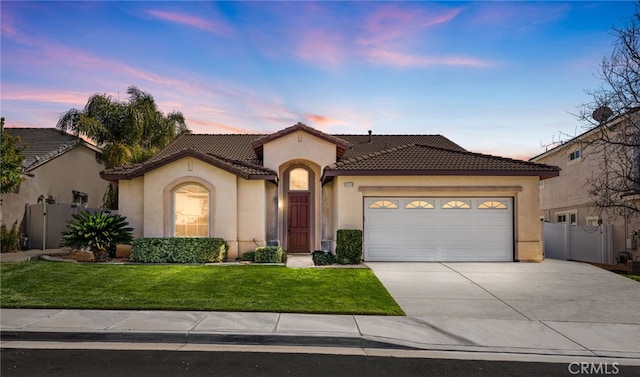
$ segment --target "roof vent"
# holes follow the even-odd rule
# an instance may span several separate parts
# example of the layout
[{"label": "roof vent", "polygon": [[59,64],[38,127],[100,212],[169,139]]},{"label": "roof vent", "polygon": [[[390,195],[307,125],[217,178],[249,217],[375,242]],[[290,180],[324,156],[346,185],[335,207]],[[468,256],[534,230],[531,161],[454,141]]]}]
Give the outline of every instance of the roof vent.
[{"label": "roof vent", "polygon": [[371,143],[372,143],[372,130],[368,130],[368,142]]}]

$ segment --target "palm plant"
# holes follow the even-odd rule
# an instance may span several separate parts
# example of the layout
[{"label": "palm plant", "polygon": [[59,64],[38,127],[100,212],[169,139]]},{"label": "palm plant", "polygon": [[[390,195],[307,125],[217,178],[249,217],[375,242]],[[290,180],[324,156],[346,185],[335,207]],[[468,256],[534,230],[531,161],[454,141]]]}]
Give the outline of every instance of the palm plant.
[{"label": "palm plant", "polygon": [[107,261],[109,254],[109,250],[113,248],[118,244],[130,244],[133,240],[132,234],[133,228],[129,227],[125,217],[121,215],[104,212],[98,213],[80,212],[82,213],[72,215],[73,219],[68,222],[67,229],[62,235],[61,246],[76,249],[89,248],[93,254],[96,261]]},{"label": "palm plant", "polygon": [[[95,141],[103,150],[102,158],[107,168],[111,168],[129,163],[142,162],[151,157],[170,142],[178,135],[190,133],[182,113],[175,111],[165,115],[158,108],[153,97],[148,93],[142,91],[134,86],[130,86],[127,91],[129,98],[125,101],[119,101],[106,94],[95,94],[90,97],[83,110],[72,109],[60,116],[56,127],[63,131],[68,131],[78,135],[82,134]],[[111,182],[109,190],[114,193],[118,189]],[[108,200],[103,206],[107,208],[116,208],[117,204],[110,206]]]}]

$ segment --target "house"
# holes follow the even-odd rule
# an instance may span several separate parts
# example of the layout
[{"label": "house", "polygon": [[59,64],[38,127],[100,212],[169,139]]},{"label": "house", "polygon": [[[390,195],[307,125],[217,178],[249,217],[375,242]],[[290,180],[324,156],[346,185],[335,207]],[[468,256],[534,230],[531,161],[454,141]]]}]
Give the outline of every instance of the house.
[{"label": "house", "polygon": [[[605,144],[597,140],[613,138],[615,141],[617,132],[630,132],[620,123],[627,121],[626,115],[611,119],[530,159],[533,162],[558,166],[561,170],[559,176],[548,180],[540,181],[540,216],[545,222],[571,225],[585,228],[588,233],[590,226],[604,225],[611,228],[612,248],[611,255],[603,256],[605,263],[616,263],[615,258],[622,252],[627,252],[633,258],[640,255],[638,243],[640,228],[640,219],[612,215],[593,205],[593,198],[589,191],[593,187],[590,182],[602,176],[606,173],[616,177],[618,169],[624,169],[622,176],[629,177],[634,175],[633,171],[639,171],[638,150],[635,158],[628,154],[619,158],[610,149],[607,156],[608,162],[605,168]],[[619,202],[637,205],[639,197],[637,190],[630,186],[627,191],[623,186],[622,191],[636,192],[636,195],[628,195],[622,192],[613,194]],[[624,153],[634,153],[632,150]]]},{"label": "house", "polygon": [[557,167],[470,152],[441,135],[331,135],[299,123],[271,134],[182,135],[147,162],[102,171],[102,178],[119,183],[119,212],[127,217],[137,237],[210,236],[223,237],[230,246],[229,258],[233,259],[259,245],[280,245],[289,252],[307,253],[316,250],[335,250],[336,231],[340,229],[361,229],[364,235],[364,259],[369,261],[540,261],[543,257],[540,222],[538,215],[538,186],[540,180],[558,175]]},{"label": "house", "polygon": [[19,145],[25,148],[22,153],[24,157],[23,167],[24,179],[15,193],[2,194],[1,217],[2,223],[10,228],[17,221],[20,225],[25,215],[25,204],[35,204],[44,200],[50,203],[78,204],[83,206],[100,207],[108,183],[100,178],[100,171],[104,170],[104,165],[98,160],[102,150],[90,143],[76,137],[53,128],[4,128],[4,132],[20,139]]}]

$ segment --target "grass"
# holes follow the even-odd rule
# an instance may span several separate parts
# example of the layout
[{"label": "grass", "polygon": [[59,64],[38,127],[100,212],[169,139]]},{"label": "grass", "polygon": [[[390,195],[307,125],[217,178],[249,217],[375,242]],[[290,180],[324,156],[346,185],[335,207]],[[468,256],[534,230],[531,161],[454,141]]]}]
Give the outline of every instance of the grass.
[{"label": "grass", "polygon": [[292,269],[280,266],[238,265],[234,266],[77,264],[35,261],[0,265],[0,308],[118,309],[185,310],[314,313],[349,314],[405,315],[370,269]]},{"label": "grass", "polygon": [[640,275],[630,274],[621,274],[624,276],[633,280],[640,282]]}]

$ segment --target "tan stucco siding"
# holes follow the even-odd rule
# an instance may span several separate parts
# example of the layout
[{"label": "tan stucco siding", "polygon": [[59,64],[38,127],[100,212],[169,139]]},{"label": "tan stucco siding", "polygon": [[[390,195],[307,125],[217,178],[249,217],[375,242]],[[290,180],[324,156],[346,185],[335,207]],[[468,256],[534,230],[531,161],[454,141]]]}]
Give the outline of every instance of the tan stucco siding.
[{"label": "tan stucco siding", "polygon": [[[264,154],[264,166],[278,172],[281,182],[286,181],[285,174],[288,169],[295,166],[304,166],[313,172],[313,179],[310,183],[310,190],[313,195],[313,203],[311,225],[312,249],[317,250],[321,249],[322,233],[322,189],[320,181],[323,167],[335,163],[336,155],[336,145],[312,135],[303,131],[297,131],[266,143],[263,148]],[[278,188],[279,207],[278,212],[278,238],[286,248],[288,240],[285,232],[287,217],[286,189],[282,183]]]},{"label": "tan stucco siding", "polygon": [[262,246],[266,245],[265,234],[266,236],[266,220],[267,212],[266,210],[265,181],[261,180],[245,180],[241,178],[237,178],[238,190],[237,200],[238,206],[237,214],[238,224],[238,250],[240,254],[254,249],[258,246]]},{"label": "tan stucco siding", "polygon": [[139,177],[129,180],[120,180],[118,185],[119,195],[118,201],[119,207],[118,213],[126,217],[129,224],[134,229],[133,234],[136,238],[143,236],[144,232],[144,181],[144,177]]},{"label": "tan stucco siding", "polygon": [[334,224],[333,235],[339,229],[363,229],[364,214],[363,209],[363,198],[367,196],[412,196],[467,197],[480,196],[493,197],[497,196],[514,197],[515,207],[514,218],[516,259],[536,261],[542,260],[543,255],[541,231],[538,208],[538,177],[495,177],[473,176],[397,176],[393,177],[369,176],[339,176],[333,182],[333,212]]},{"label": "tan stucco siding", "polygon": [[79,191],[88,194],[88,207],[97,208],[102,206],[102,201],[108,182],[101,179],[99,173],[105,167],[96,160],[96,152],[84,146],[78,146],[29,172],[34,177],[28,177],[21,184],[18,193],[11,193],[2,195],[2,222],[9,227],[16,221],[20,223],[23,219],[26,203],[35,204],[40,195],[51,196],[60,204],[70,204],[74,201],[72,191]]},{"label": "tan stucco siding", "polygon": [[[593,158],[589,158],[589,148],[582,147],[575,145],[570,145],[538,160],[536,162],[550,165],[557,166],[561,169],[559,177],[552,178],[544,180],[541,186],[540,193],[540,209],[544,211],[552,209],[569,208],[579,206],[589,202],[589,197],[587,180],[593,176],[599,175],[601,171],[597,160]],[[569,160],[569,153],[579,149],[584,157],[574,160]],[[587,216],[586,212],[581,216]],[[584,222],[580,221],[578,222],[584,224]]]},{"label": "tan stucco siding", "polygon": [[210,194],[210,218],[213,223],[214,232],[210,236],[224,238],[234,250],[237,250],[237,197],[236,176],[192,157],[186,157],[153,170],[144,175],[144,237],[171,237],[170,226],[172,206],[171,199],[165,198],[165,190],[171,191],[181,184],[193,181],[192,177],[202,180],[213,186],[214,190]]},{"label": "tan stucco siding", "polygon": [[283,163],[296,159],[311,161],[322,167],[329,165],[335,162],[336,154],[336,145],[307,133],[302,131],[297,131],[266,143],[263,148],[264,162],[264,167],[277,171]]}]

